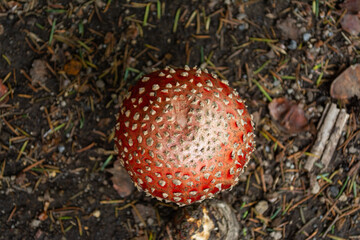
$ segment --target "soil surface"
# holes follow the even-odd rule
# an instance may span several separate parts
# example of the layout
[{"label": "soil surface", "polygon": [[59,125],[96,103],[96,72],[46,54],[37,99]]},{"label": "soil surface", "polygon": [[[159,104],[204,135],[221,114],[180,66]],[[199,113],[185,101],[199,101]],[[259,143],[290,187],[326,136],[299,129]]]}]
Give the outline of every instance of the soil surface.
[{"label": "soil surface", "polygon": [[[199,66],[217,74],[221,78],[227,79],[246,101],[255,121],[257,148],[239,184],[230,191],[216,197],[231,206],[240,224],[240,239],[360,239],[360,126],[359,96],[350,96],[345,100],[334,99],[330,93],[331,82],[348,67],[360,62],[360,38],[344,26],[344,17],[348,12],[360,10],[335,0],[323,1],[225,0],[195,1],[191,0],[179,1],[111,1],[99,0],[53,1],[31,0],[27,1],[0,1],[0,239],[160,239],[170,232],[168,222],[177,214],[178,206],[160,202],[134,190],[125,173],[114,164],[117,158],[113,143],[115,120],[121,98],[127,88],[144,74],[163,67]],[[310,172],[304,169],[317,136],[319,122],[327,104],[332,102],[350,114],[328,167],[316,162]],[[299,115],[292,117],[283,112],[282,106],[268,104],[284,101]],[[360,79],[353,84],[350,88],[360,88]],[[346,1],[357,5],[360,1]]]}]

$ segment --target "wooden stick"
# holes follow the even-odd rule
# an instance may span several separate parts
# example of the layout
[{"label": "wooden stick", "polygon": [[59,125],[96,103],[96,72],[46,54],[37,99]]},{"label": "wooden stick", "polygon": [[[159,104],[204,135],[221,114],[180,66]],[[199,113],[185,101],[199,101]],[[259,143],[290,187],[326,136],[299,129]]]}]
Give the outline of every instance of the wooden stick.
[{"label": "wooden stick", "polygon": [[331,135],[324,151],[321,160],[322,164],[323,162],[324,167],[322,171],[325,171],[328,166],[331,159],[334,153],[339,140],[342,132],[349,117],[349,114],[347,114],[345,109],[342,109],[336,121],[333,133]]},{"label": "wooden stick", "polygon": [[328,140],[330,136],[331,130],[332,130],[337,118],[338,114],[340,110],[338,109],[337,108],[335,104],[331,104],[329,111],[322,113],[326,115],[318,133],[317,138],[314,145],[313,146],[311,151],[312,155],[308,157],[307,161],[304,168],[308,171],[311,171],[315,162],[320,158],[324,150]]}]

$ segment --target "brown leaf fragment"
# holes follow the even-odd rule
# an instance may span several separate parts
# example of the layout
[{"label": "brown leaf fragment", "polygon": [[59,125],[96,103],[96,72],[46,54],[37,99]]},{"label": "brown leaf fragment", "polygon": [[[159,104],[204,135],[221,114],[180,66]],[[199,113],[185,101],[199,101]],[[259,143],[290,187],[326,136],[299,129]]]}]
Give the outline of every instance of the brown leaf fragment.
[{"label": "brown leaf fragment", "polygon": [[360,19],[358,15],[356,14],[347,13],[342,19],[341,22],[342,29],[348,32],[352,35],[357,36],[360,32]]},{"label": "brown leaf fragment", "polygon": [[25,183],[26,181],[27,183],[27,178],[25,173],[22,172],[16,176],[15,183],[20,186],[24,185]]},{"label": "brown leaf fragment", "polygon": [[105,53],[105,57],[109,57],[110,55],[114,50],[115,45],[116,41],[114,34],[111,32],[107,32],[104,38],[104,42],[107,46]]},{"label": "brown leaf fragment", "polygon": [[135,40],[137,38],[138,34],[138,30],[136,26],[137,25],[130,25],[127,29],[125,33],[125,39],[128,40]]},{"label": "brown leaf fragment", "polygon": [[33,81],[33,83],[37,83],[41,85],[45,85],[45,83],[48,78],[48,71],[46,65],[46,61],[44,60],[38,59],[33,61],[32,67],[30,70],[30,74]]},{"label": "brown leaf fragment", "polygon": [[308,130],[309,127],[308,122],[303,109],[298,106],[298,104],[291,102],[285,98],[276,98],[268,105],[271,117],[278,123],[282,129],[290,133],[296,133]]},{"label": "brown leaf fragment", "polygon": [[[8,88],[3,84],[1,78],[0,80],[0,98],[1,100],[3,96],[8,92]],[[6,96],[1,102],[0,100],[0,104],[4,104],[8,101],[9,97],[10,96]]]},{"label": "brown leaf fragment", "polygon": [[360,11],[360,0],[345,0],[343,4],[340,6],[345,9],[349,12],[355,13],[359,11]]},{"label": "brown leaf fragment", "polygon": [[287,40],[288,39],[297,40],[299,36],[299,30],[296,25],[296,20],[291,18],[292,17],[288,17],[288,18],[278,21],[277,26],[280,29],[282,38],[283,39]]},{"label": "brown leaf fragment", "polygon": [[332,98],[339,99],[348,99],[356,95],[359,99],[360,97],[360,64],[356,64],[349,67],[336,78],[332,83],[330,89],[330,94]]},{"label": "brown leaf fragment", "polygon": [[82,66],[81,62],[78,61],[74,59],[72,59],[67,63],[66,63],[64,67],[64,72],[65,70],[66,74],[75,76],[78,75],[82,67]]},{"label": "brown leaf fragment", "polygon": [[113,188],[117,191],[121,198],[122,197],[126,197],[130,195],[133,191],[134,189],[134,185],[129,175],[126,170],[122,167],[119,160],[118,160],[114,162],[114,166],[112,169],[106,170],[114,175],[113,176],[112,178],[111,178],[113,182]]}]

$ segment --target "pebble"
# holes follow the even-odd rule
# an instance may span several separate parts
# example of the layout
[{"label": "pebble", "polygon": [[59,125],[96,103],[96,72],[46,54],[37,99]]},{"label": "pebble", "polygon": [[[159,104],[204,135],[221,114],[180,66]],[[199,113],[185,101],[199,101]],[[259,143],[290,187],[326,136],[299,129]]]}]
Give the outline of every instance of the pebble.
[{"label": "pebble", "polygon": [[240,32],[241,31],[245,30],[249,28],[249,24],[247,23],[242,23],[244,24],[240,24],[238,28],[239,28]]},{"label": "pebble", "polygon": [[236,16],[238,20],[242,20],[246,18],[248,16],[244,13],[240,13]]},{"label": "pebble", "polygon": [[329,190],[328,194],[333,198],[335,198],[339,193],[339,188],[336,186],[330,186],[328,192]]},{"label": "pebble", "polygon": [[282,234],[280,232],[276,231],[277,232],[271,232],[270,235],[273,239],[278,240],[282,239]]},{"label": "pebble", "polygon": [[65,150],[65,146],[63,145],[59,145],[58,148],[59,153],[63,153]]},{"label": "pebble", "polygon": [[311,193],[313,194],[317,194],[320,190],[320,186],[318,182],[316,181],[315,180],[311,189]]},{"label": "pebble", "polygon": [[288,49],[292,50],[296,50],[297,48],[297,42],[295,40],[291,40],[289,46],[288,44]]},{"label": "pebble", "polygon": [[256,204],[255,209],[259,214],[263,215],[265,213],[269,206],[268,202],[264,200],[260,201]]},{"label": "pebble", "polygon": [[358,152],[358,150],[353,146],[352,145],[349,149],[349,153],[352,154],[354,154]]},{"label": "pebble", "polygon": [[271,193],[269,193],[265,195],[266,199],[271,203],[275,203],[279,198],[279,193],[275,192]]},{"label": "pebble", "polygon": [[271,149],[267,144],[265,147],[265,150],[268,154],[271,150]]},{"label": "pebble", "polygon": [[100,210],[95,210],[92,214],[95,218],[99,218],[101,214]]},{"label": "pebble", "polygon": [[150,226],[154,225],[155,222],[153,218],[148,218],[147,221],[148,226]]},{"label": "pebble", "polygon": [[313,92],[309,91],[307,93],[307,98],[309,102],[313,102],[314,98],[314,96]]},{"label": "pebble", "polygon": [[298,152],[299,151],[299,147],[295,145],[294,144],[292,148],[294,152]]},{"label": "pebble", "polygon": [[344,193],[339,197],[339,201],[342,202],[346,202],[348,199],[345,193]]},{"label": "pebble", "polygon": [[98,88],[102,88],[101,89],[105,87],[105,85],[104,81],[100,80],[98,80],[96,81],[96,85]]},{"label": "pebble", "polygon": [[35,219],[31,221],[30,225],[32,228],[36,228],[40,226],[41,222],[40,220]]},{"label": "pebble", "polygon": [[290,161],[286,161],[285,163],[285,167],[288,168],[292,167],[291,166],[291,162]]},{"label": "pebble", "polygon": [[303,36],[303,40],[306,42],[311,38],[311,34],[309,33],[304,33]]}]

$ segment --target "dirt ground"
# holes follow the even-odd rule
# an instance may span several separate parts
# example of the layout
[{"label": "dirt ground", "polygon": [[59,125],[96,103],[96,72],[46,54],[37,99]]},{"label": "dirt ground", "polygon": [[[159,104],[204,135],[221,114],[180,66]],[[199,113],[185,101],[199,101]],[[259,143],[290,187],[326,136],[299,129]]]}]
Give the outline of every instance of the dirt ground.
[{"label": "dirt ground", "polygon": [[[111,170],[116,159],[113,140],[116,114],[119,110],[119,99],[126,88],[144,74],[166,66],[181,67],[185,65],[204,67],[228,80],[246,101],[255,121],[257,149],[240,182],[231,192],[226,192],[217,197],[232,206],[241,227],[241,239],[360,239],[360,126],[360,109],[359,98],[350,96],[347,100],[337,100],[330,93],[331,84],[346,68],[360,62],[360,39],[344,26],[343,20],[349,10],[339,1],[214,0],[206,1],[185,0],[181,1],[124,1],[98,0],[54,1],[0,1],[0,161],[0,239],[160,239],[177,210],[175,205],[161,203],[131,188],[127,178],[118,180],[124,191],[121,197],[113,187]],[[317,136],[317,127],[326,106],[331,101],[347,111],[349,117],[336,149],[327,168],[317,162],[310,172],[304,168]],[[277,119],[270,115],[269,104],[280,98],[287,98],[300,115],[291,120]],[[360,88],[360,79],[349,88]],[[358,5],[360,1],[348,1]]]}]

